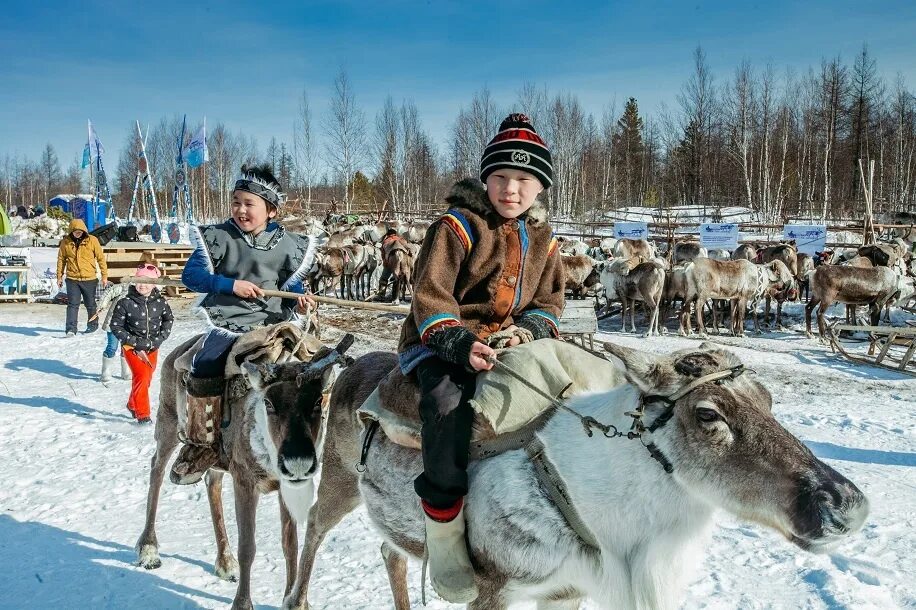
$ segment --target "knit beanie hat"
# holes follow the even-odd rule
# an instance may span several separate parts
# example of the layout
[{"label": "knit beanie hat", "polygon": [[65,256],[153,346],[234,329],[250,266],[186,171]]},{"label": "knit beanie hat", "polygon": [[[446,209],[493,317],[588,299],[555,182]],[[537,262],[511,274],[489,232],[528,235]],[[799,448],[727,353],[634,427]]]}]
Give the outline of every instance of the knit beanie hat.
[{"label": "knit beanie hat", "polygon": [[546,144],[534,129],[527,114],[514,113],[505,118],[500,125],[499,131],[484,149],[480,170],[480,180],[485,183],[488,176],[498,169],[503,168],[518,169],[532,174],[541,182],[544,188],[549,188],[552,184],[552,158]]},{"label": "knit beanie hat", "polygon": [[157,278],[161,276],[161,272],[158,267],[149,263],[141,263],[142,266],[138,267],[135,273],[135,277],[144,277]]}]

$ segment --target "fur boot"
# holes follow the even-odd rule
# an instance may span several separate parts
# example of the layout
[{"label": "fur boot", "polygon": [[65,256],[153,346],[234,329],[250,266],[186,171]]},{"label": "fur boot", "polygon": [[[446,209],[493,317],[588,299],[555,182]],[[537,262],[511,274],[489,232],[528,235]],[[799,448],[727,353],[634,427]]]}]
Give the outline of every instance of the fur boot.
[{"label": "fur boot", "polygon": [[132,372],[125,358],[122,353],[120,358],[121,374],[121,379],[126,380],[132,380]]},{"label": "fur boot", "polygon": [[110,382],[113,378],[113,370],[115,366],[115,357],[110,358],[103,356],[102,361],[102,365],[100,378],[100,382],[105,383]]},{"label": "fur boot", "polygon": [[426,541],[430,578],[433,587],[442,598],[453,603],[469,603],[475,600],[478,594],[474,576],[474,570],[470,562],[465,539],[465,521],[462,507],[457,516],[450,521],[440,522],[425,514],[426,532]]}]

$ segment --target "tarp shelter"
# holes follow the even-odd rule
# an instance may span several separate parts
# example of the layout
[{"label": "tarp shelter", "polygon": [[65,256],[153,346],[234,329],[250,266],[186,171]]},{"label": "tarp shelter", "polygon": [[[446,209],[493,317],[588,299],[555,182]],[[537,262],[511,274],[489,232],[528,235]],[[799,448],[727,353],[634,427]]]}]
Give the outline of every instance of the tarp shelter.
[{"label": "tarp shelter", "polygon": [[87,228],[90,232],[96,228],[107,224],[108,208],[112,203],[105,201],[94,202],[91,195],[58,195],[49,201],[49,206],[59,208],[63,211],[72,214],[73,218],[78,218],[83,220],[87,224]]},{"label": "tarp shelter", "polygon": [[11,221],[3,205],[0,205],[0,236],[7,235],[12,233]]},{"label": "tarp shelter", "polygon": [[49,208],[54,207],[61,209],[63,212],[70,213],[70,201],[76,196],[70,195],[59,195],[49,200],[48,204]]}]

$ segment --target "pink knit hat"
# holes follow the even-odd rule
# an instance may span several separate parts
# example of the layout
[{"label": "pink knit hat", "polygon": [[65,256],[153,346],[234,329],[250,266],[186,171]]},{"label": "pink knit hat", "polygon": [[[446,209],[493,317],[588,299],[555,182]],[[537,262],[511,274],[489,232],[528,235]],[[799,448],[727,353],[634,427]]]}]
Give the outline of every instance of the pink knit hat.
[{"label": "pink knit hat", "polygon": [[158,278],[161,276],[161,272],[157,266],[147,263],[142,263],[138,267],[135,273],[135,277],[145,277]]}]

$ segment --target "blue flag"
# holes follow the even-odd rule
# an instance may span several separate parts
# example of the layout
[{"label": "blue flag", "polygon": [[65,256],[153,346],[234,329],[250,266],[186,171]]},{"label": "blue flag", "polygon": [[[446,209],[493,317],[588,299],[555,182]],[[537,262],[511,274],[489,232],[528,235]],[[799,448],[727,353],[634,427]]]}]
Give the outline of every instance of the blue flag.
[{"label": "blue flag", "polygon": [[206,125],[204,124],[191,140],[184,151],[185,160],[190,168],[195,168],[201,166],[209,160],[208,151],[206,141]]},{"label": "blue flag", "polygon": [[90,162],[90,146],[88,141],[83,150],[82,157],[81,165],[81,169],[84,169],[89,166]]}]

